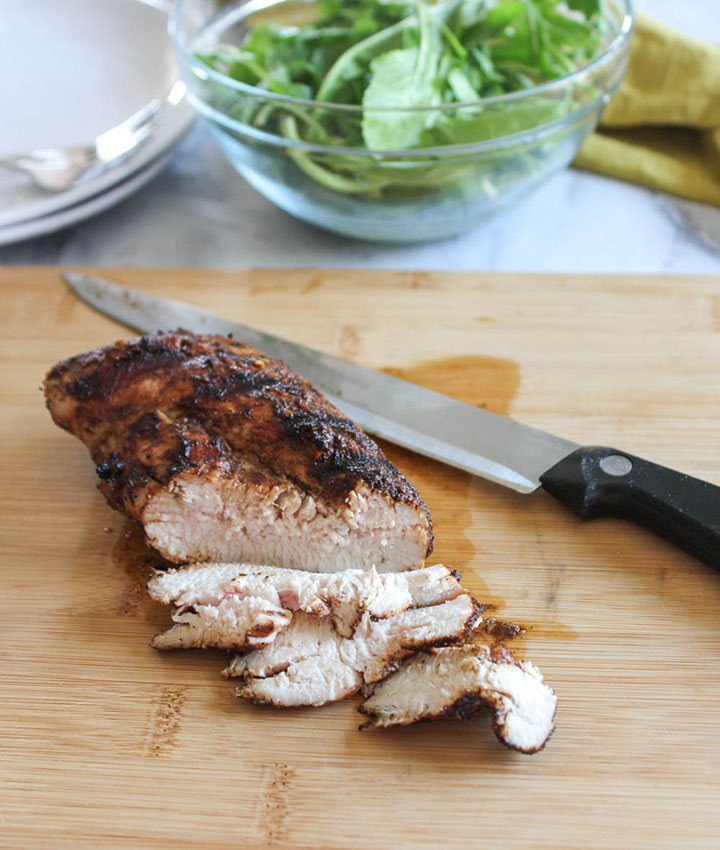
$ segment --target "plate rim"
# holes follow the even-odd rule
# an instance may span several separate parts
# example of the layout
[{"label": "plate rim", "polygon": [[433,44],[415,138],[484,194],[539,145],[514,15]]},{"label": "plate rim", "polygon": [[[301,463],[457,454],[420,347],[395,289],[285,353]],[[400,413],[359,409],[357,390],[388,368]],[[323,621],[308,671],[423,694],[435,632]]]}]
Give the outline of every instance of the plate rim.
[{"label": "plate rim", "polygon": [[[125,182],[176,145],[188,130],[197,116],[184,95],[176,102],[167,98],[179,83],[184,86],[180,78],[171,41],[167,35],[167,49],[175,68],[174,80],[163,96],[163,114],[161,122],[148,141],[133,154],[114,167],[92,179],[78,184],[61,193],[41,195],[0,210],[0,231],[53,215],[66,209],[77,206]],[[154,8],[167,16],[169,7],[166,0],[127,0],[133,3]]]},{"label": "plate rim", "polygon": [[142,188],[163,170],[172,158],[181,138],[173,147],[158,156],[124,180],[76,204],[62,208],[51,213],[0,228],[0,248],[27,240],[44,236],[81,222],[95,214],[101,213],[121,202]]}]

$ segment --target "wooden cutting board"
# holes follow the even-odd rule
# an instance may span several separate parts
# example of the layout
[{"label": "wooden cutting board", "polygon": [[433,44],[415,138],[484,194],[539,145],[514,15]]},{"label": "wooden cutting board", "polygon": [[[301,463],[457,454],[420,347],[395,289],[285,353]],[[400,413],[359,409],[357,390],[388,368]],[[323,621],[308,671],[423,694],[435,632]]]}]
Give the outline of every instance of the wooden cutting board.
[{"label": "wooden cutting board", "polygon": [[[515,651],[536,661],[560,696],[557,730],[544,752],[528,758],[499,746],[485,716],[470,723],[446,721],[399,730],[359,733],[356,700],[316,710],[280,711],[239,703],[221,676],[221,653],[157,654],[147,644],[168,615],[145,599],[142,581],[144,551],[122,517],[104,505],[85,448],[51,423],[38,388],[46,370],[57,360],[127,334],[77,301],[61,282],[58,269],[0,269],[2,383],[1,558],[3,585],[0,704],[0,846],[10,848],[272,848],[342,850],[425,848],[718,848],[720,838],[720,575],[634,526],[609,519],[584,525],[543,493],[521,496],[387,445],[388,455],[417,484],[433,513],[437,543],[434,559],[458,567],[477,598],[497,605],[499,616],[529,627]],[[336,271],[121,270],[97,271],[110,279],[185,301],[414,381],[584,443],[608,443],[720,484],[720,278],[583,277]]]}]

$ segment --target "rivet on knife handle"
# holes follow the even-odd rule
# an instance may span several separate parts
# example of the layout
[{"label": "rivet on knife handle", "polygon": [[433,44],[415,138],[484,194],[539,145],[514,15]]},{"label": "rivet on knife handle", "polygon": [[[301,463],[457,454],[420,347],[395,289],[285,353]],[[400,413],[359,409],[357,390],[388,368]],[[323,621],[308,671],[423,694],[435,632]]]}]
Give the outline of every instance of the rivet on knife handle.
[{"label": "rivet on knife handle", "polygon": [[583,447],[573,452],[542,475],[540,479],[543,488],[567,507],[584,519],[607,516],[624,518],[644,527],[670,541],[714,568],[720,569],[720,487],[611,448],[601,447]]}]

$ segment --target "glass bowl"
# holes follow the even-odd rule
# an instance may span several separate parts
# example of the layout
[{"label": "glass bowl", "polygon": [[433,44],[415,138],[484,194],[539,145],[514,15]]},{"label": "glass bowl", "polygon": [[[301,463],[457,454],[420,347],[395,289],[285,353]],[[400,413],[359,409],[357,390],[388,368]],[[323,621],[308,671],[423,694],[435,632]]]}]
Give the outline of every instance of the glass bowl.
[{"label": "glass bowl", "polygon": [[[169,26],[191,103],[207,122],[211,132],[234,167],[255,189],[290,214],[327,230],[357,238],[396,242],[426,241],[454,235],[472,228],[485,218],[507,208],[571,162],[587,134],[598,124],[602,111],[620,83],[626,66],[633,23],[630,0],[607,0],[604,13],[609,36],[604,52],[575,73],[530,89],[467,103],[405,109],[384,108],[375,112],[392,112],[396,121],[413,121],[418,113],[445,112],[463,119],[464,138],[445,145],[441,137],[429,147],[381,151],[339,145],[315,144],[302,139],[300,128],[321,120],[342,127],[363,118],[363,107],[282,96],[232,79],[207,66],[194,54],[211,50],[219,43],[239,44],[250,27],[272,15],[275,20],[298,20],[315,9],[314,0],[250,0],[236,4],[215,0],[178,0]],[[272,133],[253,125],[253,116],[276,109],[278,133]]]}]

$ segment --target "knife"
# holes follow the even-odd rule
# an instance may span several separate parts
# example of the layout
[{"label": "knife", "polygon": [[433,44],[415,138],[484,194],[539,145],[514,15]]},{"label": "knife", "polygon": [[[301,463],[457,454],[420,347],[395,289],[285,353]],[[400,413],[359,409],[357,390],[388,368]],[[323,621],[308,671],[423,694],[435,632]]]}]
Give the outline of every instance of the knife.
[{"label": "knife", "polygon": [[323,390],[330,401],[366,431],[411,450],[527,494],[541,487],[580,517],[615,516],[630,520],[669,540],[714,568],[720,569],[720,487],[609,447],[586,447],[394,377],[220,317],[178,301],[160,298],[87,275],[69,272],[62,277],[78,297],[99,312],[142,334],[181,327],[194,332],[230,335],[270,356],[284,361],[298,373]]}]

